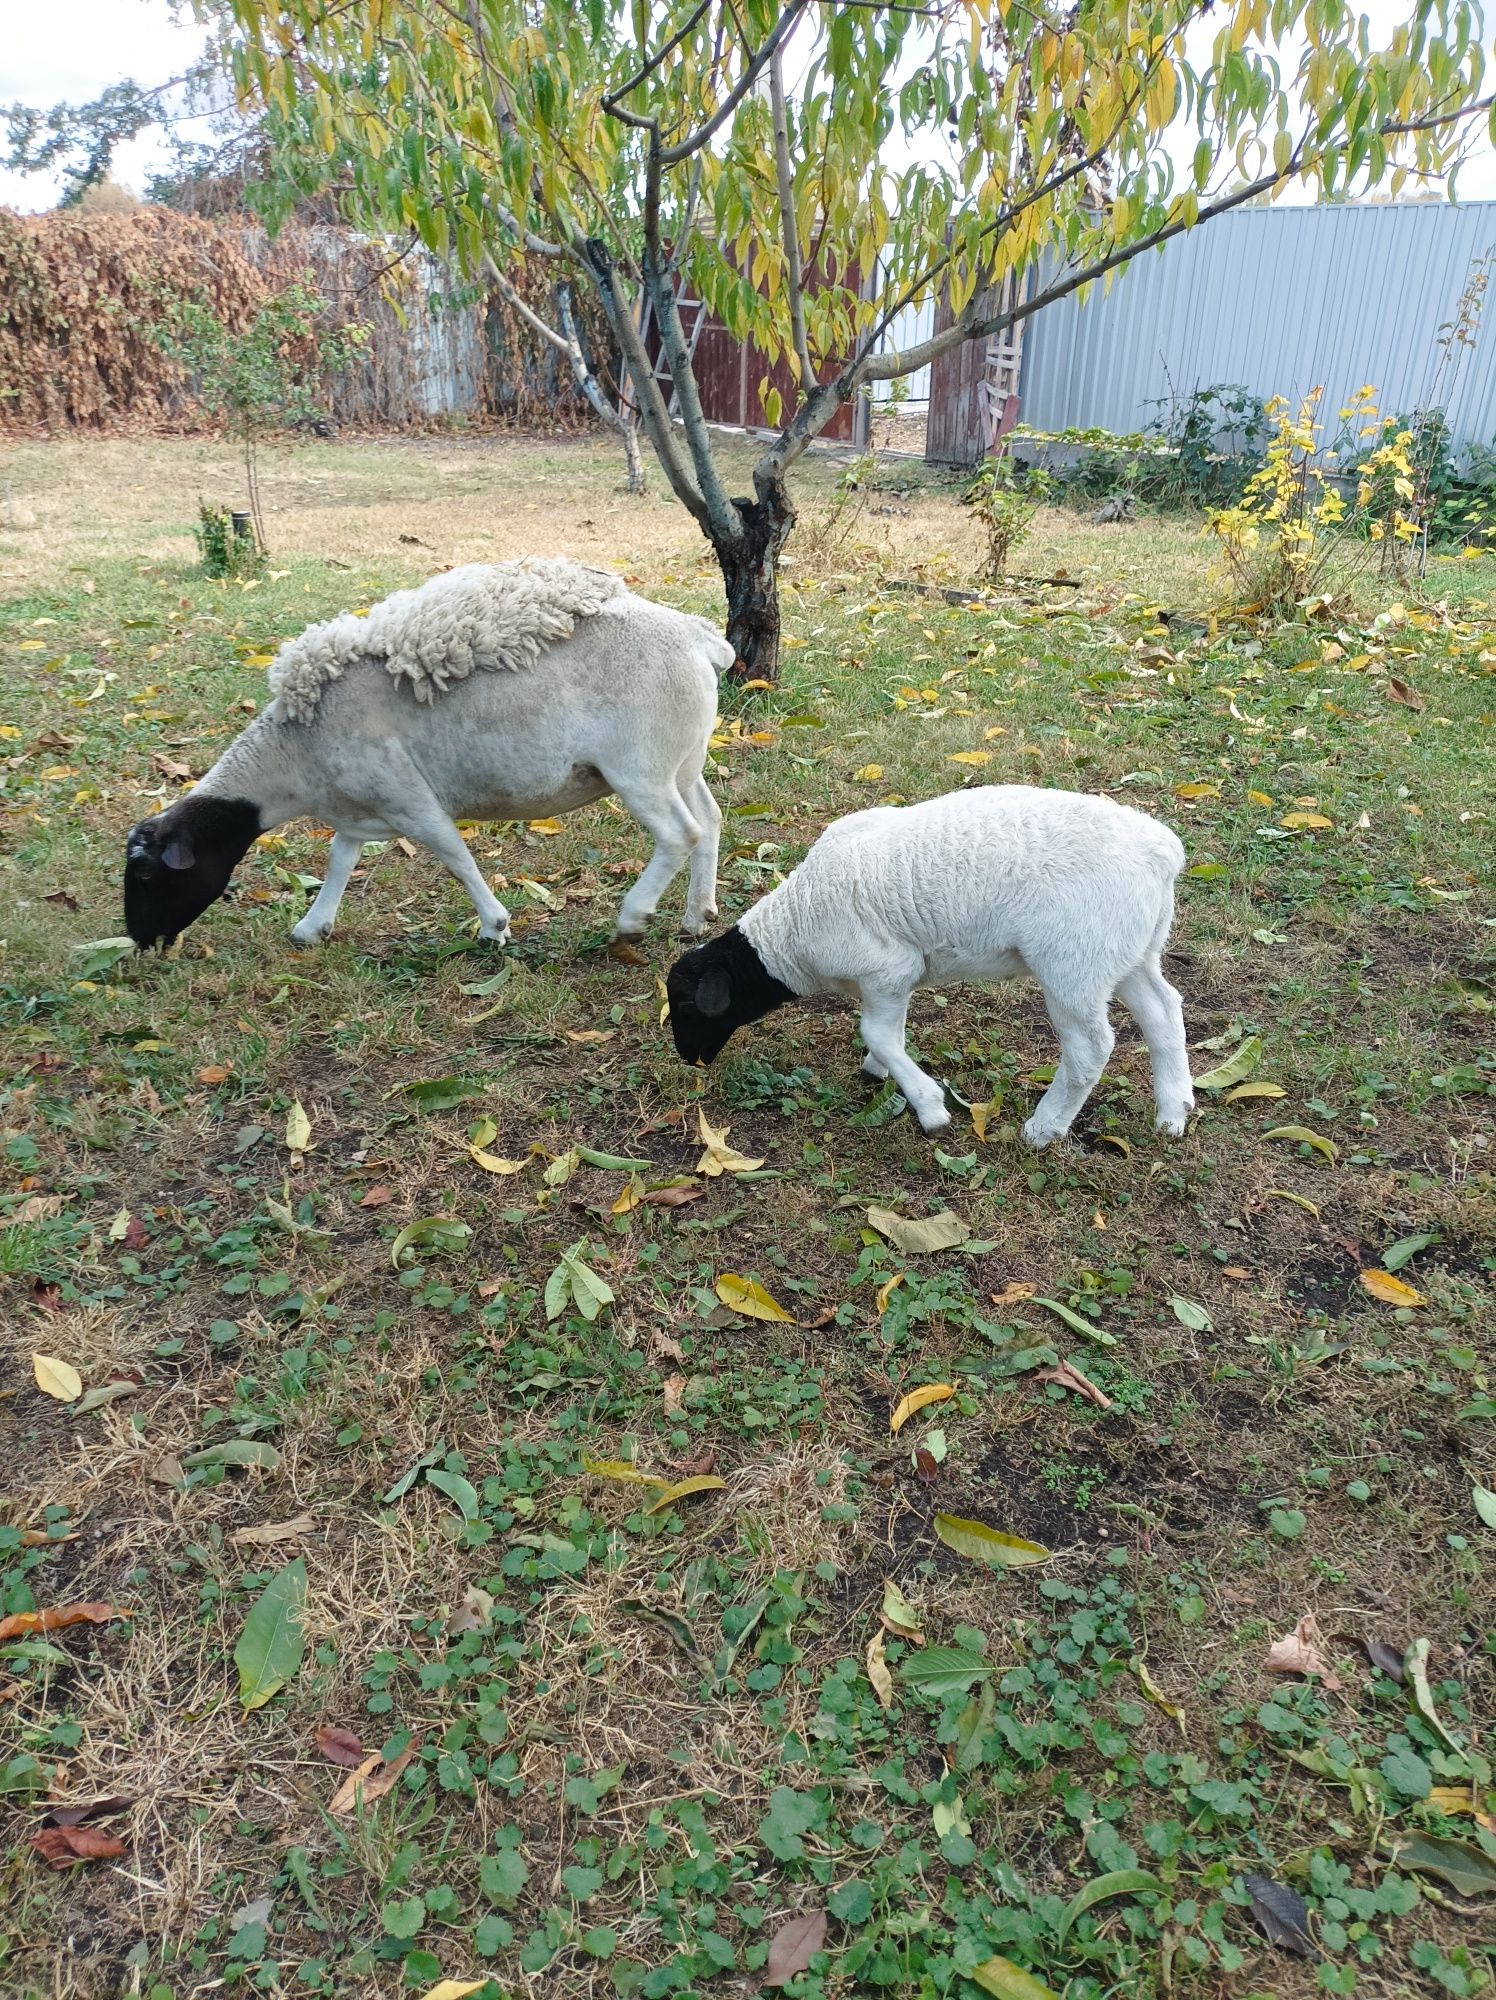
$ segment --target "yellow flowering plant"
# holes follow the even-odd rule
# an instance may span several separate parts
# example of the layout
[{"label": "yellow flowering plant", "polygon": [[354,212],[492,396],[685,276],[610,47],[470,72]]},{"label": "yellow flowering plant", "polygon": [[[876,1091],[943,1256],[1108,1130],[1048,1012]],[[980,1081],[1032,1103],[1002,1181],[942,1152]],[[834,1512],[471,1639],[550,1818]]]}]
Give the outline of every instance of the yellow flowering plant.
[{"label": "yellow flowering plant", "polygon": [[1356,466],[1343,466],[1320,442],[1322,426],[1316,419],[1323,388],[1314,388],[1294,410],[1285,398],[1276,397],[1266,406],[1272,434],[1261,466],[1247,484],[1238,503],[1209,515],[1208,530],[1219,543],[1236,610],[1246,613],[1293,617],[1342,593],[1377,545],[1412,543],[1419,535],[1412,431],[1385,434],[1371,385],[1363,385],[1339,416],[1358,439],[1381,439]]}]

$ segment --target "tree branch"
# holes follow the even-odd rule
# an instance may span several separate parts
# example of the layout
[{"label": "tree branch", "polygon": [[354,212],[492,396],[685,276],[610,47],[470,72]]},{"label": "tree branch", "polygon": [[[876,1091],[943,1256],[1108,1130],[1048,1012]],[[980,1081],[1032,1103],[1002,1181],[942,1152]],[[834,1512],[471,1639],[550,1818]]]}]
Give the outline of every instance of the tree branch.
[{"label": "tree branch", "polygon": [[665,167],[676,165],[704,147],[733,114],[738,106],[754,87],[776,51],[785,41],[807,8],[810,0],[792,0],[756,53],[750,56],[742,76],[704,125],[684,139],[661,149],[661,162]]},{"label": "tree branch", "polygon": [[788,112],[784,88],[781,45],[774,50],[769,66],[773,132],[779,208],[786,264],[786,279],[793,349],[797,359],[802,397],[809,394],[814,380],[807,339],[803,279],[788,136]]},{"label": "tree branch", "polygon": [[704,531],[710,520],[706,503],[694,485],[678,447],[671,419],[632,311],[617,294],[613,263],[605,245],[596,239],[578,247],[577,257],[595,285],[606,316],[627,367],[639,405],[641,418],[658,460],[674,492]]}]

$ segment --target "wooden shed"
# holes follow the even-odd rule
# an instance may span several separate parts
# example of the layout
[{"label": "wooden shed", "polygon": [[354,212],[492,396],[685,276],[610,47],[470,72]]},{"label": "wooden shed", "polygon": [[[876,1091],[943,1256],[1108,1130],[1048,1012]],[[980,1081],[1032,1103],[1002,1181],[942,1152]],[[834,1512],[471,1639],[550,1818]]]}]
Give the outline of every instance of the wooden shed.
[{"label": "wooden shed", "polygon": [[[1022,352],[1023,321],[985,340],[967,340],[931,363],[925,456],[928,462],[967,466],[982,461],[1017,420]],[[984,294],[978,311],[983,315],[1004,310],[1020,296],[1020,282],[1010,277]],[[948,295],[942,295],[936,309],[934,330],[937,335],[954,323]]]}]

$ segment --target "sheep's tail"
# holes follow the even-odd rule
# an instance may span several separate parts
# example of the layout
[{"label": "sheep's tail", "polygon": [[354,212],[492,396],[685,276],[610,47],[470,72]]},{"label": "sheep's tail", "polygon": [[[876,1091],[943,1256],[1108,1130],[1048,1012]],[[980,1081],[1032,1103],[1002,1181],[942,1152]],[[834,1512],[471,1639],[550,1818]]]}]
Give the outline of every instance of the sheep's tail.
[{"label": "sheep's tail", "polygon": [[718,679],[733,665],[736,655],[733,647],[710,620],[693,614],[686,614],[699,631],[704,656]]}]

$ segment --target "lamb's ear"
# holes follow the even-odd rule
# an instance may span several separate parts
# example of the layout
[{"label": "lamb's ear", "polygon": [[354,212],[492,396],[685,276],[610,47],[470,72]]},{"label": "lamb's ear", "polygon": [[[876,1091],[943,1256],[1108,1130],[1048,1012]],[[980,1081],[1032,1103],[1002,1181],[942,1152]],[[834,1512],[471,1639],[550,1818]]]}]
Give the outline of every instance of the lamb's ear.
[{"label": "lamb's ear", "polygon": [[160,858],[165,866],[174,870],[189,870],[195,865],[195,850],[190,832],[184,829],[173,834],[163,849]]},{"label": "lamb's ear", "polygon": [[708,1017],[719,1016],[727,1011],[731,1002],[731,982],[727,971],[722,966],[712,966],[702,977],[698,983],[695,996],[695,1005],[699,1013]]}]

